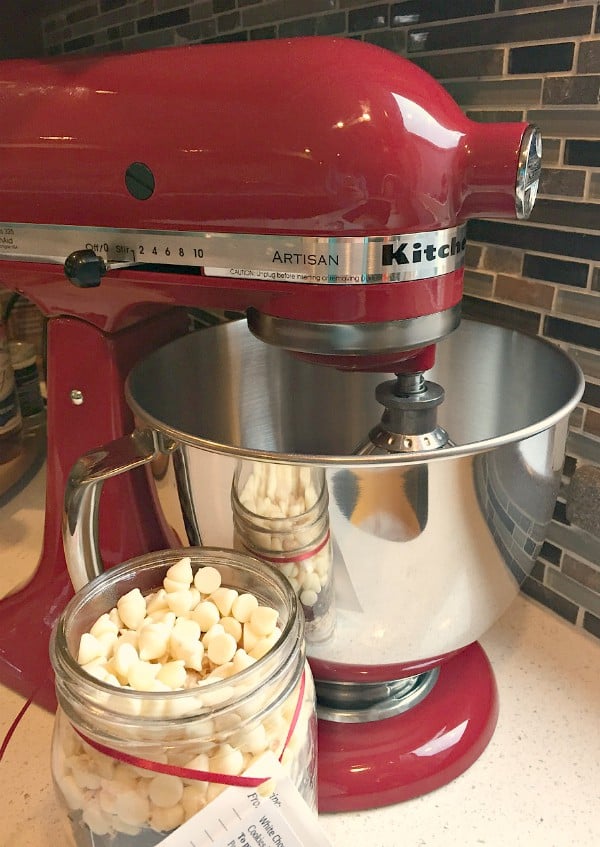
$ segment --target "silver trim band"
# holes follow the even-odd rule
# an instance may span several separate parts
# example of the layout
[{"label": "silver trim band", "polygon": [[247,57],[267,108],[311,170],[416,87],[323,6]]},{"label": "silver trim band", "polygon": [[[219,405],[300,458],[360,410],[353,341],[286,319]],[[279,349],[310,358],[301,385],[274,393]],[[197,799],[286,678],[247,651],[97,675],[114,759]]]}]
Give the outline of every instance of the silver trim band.
[{"label": "silver trim band", "polygon": [[321,355],[345,355],[382,354],[418,348],[438,341],[457,328],[460,322],[461,310],[460,304],[440,312],[408,319],[373,323],[333,324],[299,321],[267,315],[250,308],[247,313],[248,326],[252,333],[264,342],[296,351]]},{"label": "silver trim band", "polygon": [[466,224],[445,229],[400,235],[355,237],[273,235],[125,229],[18,223],[0,223],[0,260],[62,264],[69,255],[77,250],[91,249],[105,261],[109,267],[140,264],[156,264],[200,267],[207,276],[278,282],[297,282],[317,284],[367,284],[410,281],[445,275],[463,266],[466,243]]}]

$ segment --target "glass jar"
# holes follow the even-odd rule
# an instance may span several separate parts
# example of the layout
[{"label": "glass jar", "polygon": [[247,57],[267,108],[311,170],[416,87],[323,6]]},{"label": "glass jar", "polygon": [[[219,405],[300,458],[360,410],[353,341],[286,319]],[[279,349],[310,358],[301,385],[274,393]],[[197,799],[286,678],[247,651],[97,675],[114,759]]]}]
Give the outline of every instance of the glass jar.
[{"label": "glass jar", "polygon": [[16,458],[22,452],[23,436],[22,418],[14,372],[10,356],[7,337],[4,323],[0,320],[0,464],[7,463]]},{"label": "glass jar", "polygon": [[[246,555],[204,547],[147,554],[105,572],[78,592],[64,610],[53,631],[50,650],[55,676],[58,707],[52,745],[52,772],[56,791],[69,817],[78,847],[152,847],[224,791],[223,776],[237,784],[243,772],[267,750],[274,752],[309,806],[316,812],[316,718],[314,685],[304,654],[303,621],[294,592],[281,574]],[[278,611],[281,636],[266,654],[244,669],[219,681],[203,681],[188,688],[165,691],[139,691],[113,685],[86,672],[77,661],[80,638],[100,617],[116,606],[118,599],[137,587],[145,597],[160,587],[169,567],[189,555],[193,571],[208,565],[220,571],[223,587],[255,595],[259,602]],[[155,769],[166,765],[175,772],[163,773]],[[198,772],[198,779],[188,778],[191,770]]]},{"label": "glass jar", "polygon": [[329,501],[325,470],[319,467],[245,461],[238,462],[234,475],[231,494],[234,530],[234,547],[250,553],[263,561],[276,567],[287,577],[298,596],[305,616],[307,642],[319,642],[328,638],[333,632],[335,621],[335,597],[333,575],[333,553],[328,510]]},{"label": "glass jar", "polygon": [[27,419],[44,411],[44,404],[41,392],[40,381],[34,344],[28,342],[20,341],[9,341],[9,351],[15,378],[16,387],[22,416]]}]

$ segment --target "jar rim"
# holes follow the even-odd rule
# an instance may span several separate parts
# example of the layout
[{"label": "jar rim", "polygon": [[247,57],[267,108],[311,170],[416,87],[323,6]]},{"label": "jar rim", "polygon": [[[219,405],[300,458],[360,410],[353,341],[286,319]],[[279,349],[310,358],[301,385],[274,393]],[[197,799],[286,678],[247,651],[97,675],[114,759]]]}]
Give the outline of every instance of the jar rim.
[{"label": "jar rim", "polygon": [[[130,700],[177,701],[193,700],[202,691],[218,694],[232,685],[232,681],[243,683],[262,669],[266,669],[280,655],[281,659],[261,680],[261,685],[277,674],[282,664],[288,660],[304,637],[304,620],[301,614],[298,599],[288,580],[274,567],[249,554],[223,548],[194,547],[190,548],[172,548],[138,556],[108,570],[93,579],[73,596],[57,620],[51,633],[50,656],[55,675],[78,685],[85,684],[90,692],[111,696],[116,704],[120,697]],[[164,571],[184,557],[190,557],[193,566],[224,565],[232,570],[249,573],[258,580],[276,587],[289,612],[278,641],[265,655],[231,677],[204,683],[200,685],[165,692],[143,691],[125,687],[117,687],[95,677],[85,671],[69,648],[68,622],[88,602],[119,582],[124,574],[137,576],[158,565],[164,565]],[[182,720],[198,717],[198,711],[182,715]],[[165,719],[144,715],[143,719],[153,721]],[[225,699],[221,705],[226,709],[232,702]],[[115,604],[107,604],[106,613]],[[136,584],[130,584],[127,589],[135,588]],[[209,711],[216,711],[212,705]],[[124,712],[123,717],[131,717]],[[171,716],[170,721],[178,720]]]}]

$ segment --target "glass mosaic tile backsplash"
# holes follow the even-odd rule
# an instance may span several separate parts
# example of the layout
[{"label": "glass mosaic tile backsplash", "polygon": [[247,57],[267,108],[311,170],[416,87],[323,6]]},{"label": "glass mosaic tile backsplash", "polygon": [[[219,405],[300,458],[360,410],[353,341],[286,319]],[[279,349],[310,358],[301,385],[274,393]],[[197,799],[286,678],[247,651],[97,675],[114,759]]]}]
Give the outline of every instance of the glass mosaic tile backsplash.
[{"label": "glass mosaic tile backsplash", "polygon": [[570,481],[579,467],[600,465],[600,16],[598,2],[526,0],[410,0],[392,3],[333,0],[87,0],[77,3],[53,1],[51,10],[42,1],[37,19],[46,55],[146,49],[178,44],[318,35],[337,35],[363,39],[408,57],[440,80],[471,118],[481,121],[527,120],[540,126],[544,139],[544,162],[539,199],[530,220],[520,224],[478,219],[469,223],[464,314],[542,336],[568,350],[578,361],[586,376],[586,390],[581,404],[572,416],[562,487],[551,527],[531,576],[525,582],[523,591],[575,624],[600,638],[600,539],[570,523],[566,515]]}]

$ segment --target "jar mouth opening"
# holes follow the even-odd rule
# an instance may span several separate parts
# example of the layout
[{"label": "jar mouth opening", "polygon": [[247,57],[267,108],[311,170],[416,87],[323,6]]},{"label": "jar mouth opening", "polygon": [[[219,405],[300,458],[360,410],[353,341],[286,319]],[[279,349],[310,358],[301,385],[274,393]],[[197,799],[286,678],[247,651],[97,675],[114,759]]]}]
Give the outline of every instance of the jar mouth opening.
[{"label": "jar mouth opening", "polygon": [[[52,630],[50,646],[50,657],[55,674],[79,685],[84,683],[90,692],[108,694],[116,704],[121,696],[124,700],[176,701],[194,700],[202,691],[217,695],[238,682],[243,683],[258,674],[262,685],[275,675],[304,638],[304,621],[296,594],[286,578],[274,567],[247,554],[222,548],[201,547],[197,548],[175,548],[155,552],[131,559],[102,573],[77,592],[64,609]],[[267,653],[248,667],[227,678],[207,682],[184,689],[175,689],[171,691],[144,691],[126,687],[116,687],[87,673],[78,662],[73,651],[77,649],[81,635],[90,629],[99,616],[113,608],[119,598],[133,588],[139,588],[144,596],[159,588],[167,569],[185,556],[190,557],[193,570],[210,565],[221,571],[223,587],[251,590],[261,602],[268,602],[268,594],[279,596],[279,606],[288,612],[279,639]],[[149,574],[163,569],[159,580],[148,580]],[[74,625],[75,616],[84,616],[78,627]],[[239,578],[230,585],[233,575]],[[93,612],[88,611],[91,605],[95,607]]]},{"label": "jar mouth opening", "polygon": [[234,519],[237,517],[254,528],[258,526],[272,533],[290,534],[290,522],[293,522],[295,528],[309,528],[323,520],[323,515],[329,504],[329,498],[328,487],[324,485],[313,505],[298,515],[286,515],[279,517],[265,516],[248,509],[241,501],[233,483],[231,491],[231,500],[234,513]]}]

